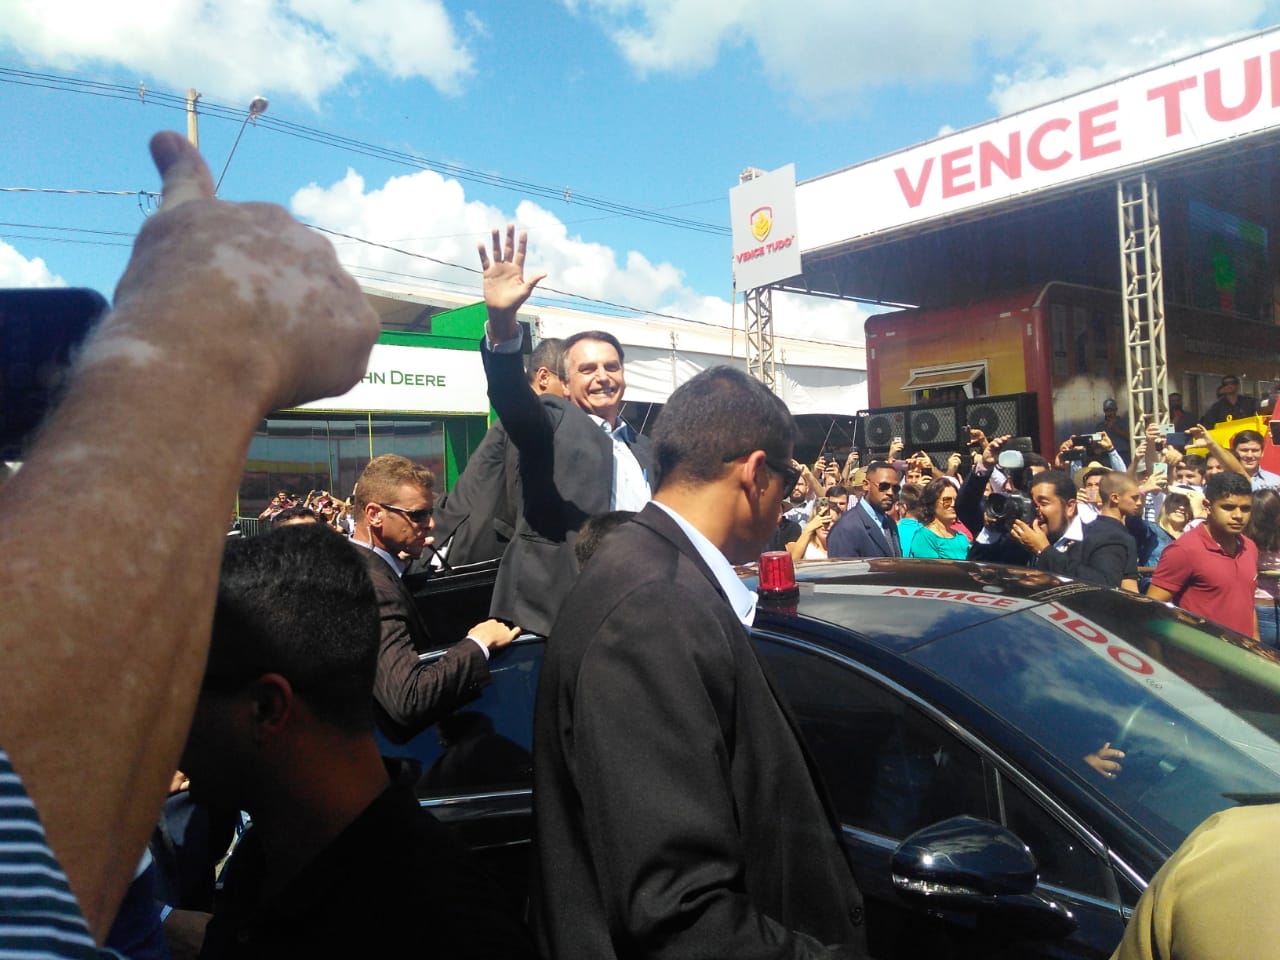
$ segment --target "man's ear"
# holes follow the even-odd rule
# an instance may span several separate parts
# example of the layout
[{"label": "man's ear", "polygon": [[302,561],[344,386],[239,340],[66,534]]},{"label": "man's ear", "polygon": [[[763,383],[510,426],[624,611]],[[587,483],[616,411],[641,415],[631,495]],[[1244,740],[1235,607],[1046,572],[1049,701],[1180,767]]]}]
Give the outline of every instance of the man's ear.
[{"label": "man's ear", "polygon": [[293,689],[288,679],[277,673],[267,673],[258,677],[250,686],[248,691],[253,711],[253,738],[256,745],[265,745],[278,737],[293,716],[295,707]]},{"label": "man's ear", "polygon": [[1075,518],[1078,502],[1075,498],[1065,501],[1065,515],[1069,521]]}]

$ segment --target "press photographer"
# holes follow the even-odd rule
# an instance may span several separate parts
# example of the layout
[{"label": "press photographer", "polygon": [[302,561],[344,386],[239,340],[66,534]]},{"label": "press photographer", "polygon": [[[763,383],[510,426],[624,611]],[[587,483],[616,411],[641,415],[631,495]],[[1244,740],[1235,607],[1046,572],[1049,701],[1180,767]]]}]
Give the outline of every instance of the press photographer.
[{"label": "press photographer", "polygon": [[1033,554],[1010,535],[1014,522],[1032,523],[1036,518],[1036,509],[1030,494],[1030,483],[1046,466],[1044,459],[1031,452],[1029,440],[1005,435],[989,441],[983,446],[980,458],[962,485],[957,504],[959,520],[971,529],[981,529],[969,551],[968,559],[1017,565],[1032,565]]}]

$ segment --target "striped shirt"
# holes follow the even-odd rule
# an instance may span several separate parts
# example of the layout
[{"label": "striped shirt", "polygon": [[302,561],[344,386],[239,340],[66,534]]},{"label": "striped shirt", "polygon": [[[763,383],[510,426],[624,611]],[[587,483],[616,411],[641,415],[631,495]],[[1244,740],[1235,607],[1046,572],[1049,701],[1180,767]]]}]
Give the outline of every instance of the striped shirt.
[{"label": "striped shirt", "polygon": [[36,811],[6,753],[0,748],[0,958],[7,960],[119,957],[114,951],[100,950],[91,935],[63,871],[50,848]]}]

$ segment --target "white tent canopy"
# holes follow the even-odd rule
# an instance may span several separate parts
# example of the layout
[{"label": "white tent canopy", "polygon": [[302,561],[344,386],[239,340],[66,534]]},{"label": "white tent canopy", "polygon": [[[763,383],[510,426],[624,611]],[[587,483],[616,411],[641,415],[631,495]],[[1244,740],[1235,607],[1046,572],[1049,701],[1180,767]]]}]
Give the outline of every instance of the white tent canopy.
[{"label": "white tent canopy", "polygon": [[[622,343],[626,357],[627,399],[638,402],[664,403],[675,388],[705,368],[726,363],[744,368],[745,336],[740,328],[734,336],[730,328],[660,319],[630,319],[548,308],[522,312],[522,318],[533,312],[537,337],[565,337],[585,329],[601,329],[613,334]],[[851,415],[867,405],[865,347],[775,337],[776,381],[778,392],[793,414]]]}]

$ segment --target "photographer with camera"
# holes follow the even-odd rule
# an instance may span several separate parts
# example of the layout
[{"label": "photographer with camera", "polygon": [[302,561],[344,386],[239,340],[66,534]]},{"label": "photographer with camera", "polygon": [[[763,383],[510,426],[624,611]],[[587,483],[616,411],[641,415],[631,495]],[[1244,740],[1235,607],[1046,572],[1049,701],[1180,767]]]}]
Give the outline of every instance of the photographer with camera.
[{"label": "photographer with camera", "polygon": [[1035,564],[1038,568],[1104,586],[1137,590],[1136,544],[1124,527],[1125,518],[1138,516],[1142,507],[1142,497],[1134,480],[1126,473],[1112,471],[1104,476],[1100,487],[1101,501],[1098,517],[1084,528],[1083,539],[1076,541],[1064,536],[1077,509],[1075,483],[1064,474],[1052,471],[1036,477],[1031,487],[1031,496],[1038,514],[1034,525],[1020,519],[1013,521],[1011,536],[1035,554]]},{"label": "photographer with camera", "polygon": [[[983,443],[981,456],[961,486],[956,505],[958,519],[970,529],[979,531],[968,553],[968,560],[1033,566],[1033,553],[1009,535],[1013,522],[1020,517],[1029,524],[1035,517],[1035,508],[1030,498],[1028,485],[1040,465],[1028,462],[1032,457],[1043,463],[1043,459],[1011,449],[1003,449],[1015,439],[1009,434]],[[983,442],[981,432],[970,430],[971,442]],[[984,498],[983,493],[989,482],[990,491]]]}]

